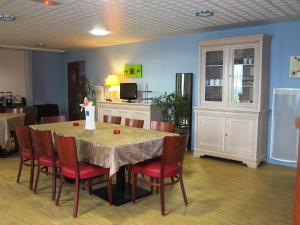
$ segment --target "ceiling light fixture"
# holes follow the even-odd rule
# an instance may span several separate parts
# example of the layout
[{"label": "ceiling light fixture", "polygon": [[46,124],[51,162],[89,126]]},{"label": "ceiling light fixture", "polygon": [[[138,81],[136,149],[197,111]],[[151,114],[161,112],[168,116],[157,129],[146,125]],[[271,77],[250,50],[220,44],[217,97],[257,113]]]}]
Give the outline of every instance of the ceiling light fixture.
[{"label": "ceiling light fixture", "polygon": [[11,21],[15,21],[16,19],[17,18],[13,15],[5,14],[0,14],[0,21],[9,21],[7,22]]},{"label": "ceiling light fixture", "polygon": [[91,30],[88,32],[96,36],[104,36],[112,33],[104,28],[95,28]]},{"label": "ceiling light fixture", "polygon": [[208,9],[205,9],[203,10],[198,11],[194,14],[198,17],[209,17],[214,15],[214,12],[213,11]]},{"label": "ceiling light fixture", "polygon": [[60,4],[62,3],[51,0],[31,0],[31,1],[43,4],[47,6],[55,6]]}]

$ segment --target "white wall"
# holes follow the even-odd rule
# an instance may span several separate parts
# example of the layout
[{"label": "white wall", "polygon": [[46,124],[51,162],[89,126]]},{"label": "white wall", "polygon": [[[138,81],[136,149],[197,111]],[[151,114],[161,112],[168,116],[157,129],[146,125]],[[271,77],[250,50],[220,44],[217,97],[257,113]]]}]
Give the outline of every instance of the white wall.
[{"label": "white wall", "polygon": [[20,50],[0,49],[0,92],[3,91],[3,92],[10,91],[12,92],[14,96],[18,95],[26,97],[27,101],[30,105],[32,97],[32,89],[30,72],[31,56],[31,52]]}]

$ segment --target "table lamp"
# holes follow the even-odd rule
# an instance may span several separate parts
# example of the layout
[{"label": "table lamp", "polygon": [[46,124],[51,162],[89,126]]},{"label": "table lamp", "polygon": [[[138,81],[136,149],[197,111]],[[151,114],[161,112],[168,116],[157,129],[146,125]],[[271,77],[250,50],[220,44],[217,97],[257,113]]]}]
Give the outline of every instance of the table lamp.
[{"label": "table lamp", "polygon": [[114,101],[119,100],[119,96],[120,84],[119,78],[118,76],[113,74],[109,74],[106,78],[104,84],[105,86],[109,86],[110,87],[108,91],[109,95],[109,101]]}]

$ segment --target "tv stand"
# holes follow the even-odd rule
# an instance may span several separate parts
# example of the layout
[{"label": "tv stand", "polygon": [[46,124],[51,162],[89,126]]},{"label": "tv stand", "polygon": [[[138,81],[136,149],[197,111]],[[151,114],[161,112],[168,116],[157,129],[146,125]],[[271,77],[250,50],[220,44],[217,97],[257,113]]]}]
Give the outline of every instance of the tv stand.
[{"label": "tv stand", "polygon": [[160,121],[162,118],[160,109],[158,105],[154,104],[137,103],[133,102],[97,102],[97,115],[98,121],[103,122],[103,117],[104,115],[115,116],[119,116],[122,118],[121,121],[121,125],[125,125],[125,118],[128,118],[144,120],[144,129],[150,129],[150,122],[154,120],[156,120]]}]

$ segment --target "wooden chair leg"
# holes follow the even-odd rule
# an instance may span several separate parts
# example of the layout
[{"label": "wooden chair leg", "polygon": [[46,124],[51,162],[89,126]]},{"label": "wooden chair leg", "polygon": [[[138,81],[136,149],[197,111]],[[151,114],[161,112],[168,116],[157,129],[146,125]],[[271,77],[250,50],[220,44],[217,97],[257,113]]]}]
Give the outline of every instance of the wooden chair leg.
[{"label": "wooden chair leg", "polygon": [[182,172],[182,170],[179,175],[180,184],[184,200],[186,206],[187,204],[188,206],[188,201],[186,195],[183,181]]},{"label": "wooden chair leg", "polygon": [[20,162],[18,174],[17,179],[17,181],[15,182],[19,183],[22,169],[23,165],[23,159],[24,158],[20,157]]},{"label": "wooden chair leg", "polygon": [[128,184],[131,184],[131,171],[132,165],[130,164],[127,165],[128,171],[127,170],[128,174]]},{"label": "wooden chair leg", "polygon": [[[150,183],[153,183],[154,182],[154,178],[152,177],[150,177]],[[150,192],[153,193],[153,187],[154,186],[150,185]]]},{"label": "wooden chair leg", "polygon": [[[159,192],[159,188],[160,187],[156,186],[156,194],[160,193]],[[159,182],[159,178],[155,178],[156,183],[155,181],[155,183],[158,184]]]},{"label": "wooden chair leg", "polygon": [[56,206],[60,205],[59,204],[61,193],[64,183],[64,179],[62,174],[61,172],[60,184],[58,192],[58,195],[56,201]]},{"label": "wooden chair leg", "polygon": [[88,185],[89,195],[92,195],[92,180],[90,179],[88,179]]},{"label": "wooden chair leg", "polygon": [[56,168],[54,165],[52,168],[52,200],[55,201],[56,195]]},{"label": "wooden chair leg", "polygon": [[164,191],[164,178],[161,178],[159,182],[160,186],[159,187],[160,191],[160,195],[161,211],[161,215],[164,216],[165,214],[165,206]]},{"label": "wooden chair leg", "polygon": [[131,187],[132,201],[134,203],[135,203],[136,197],[136,187],[137,179],[136,181],[137,175],[136,173],[132,173],[132,177],[130,178],[132,178]]},{"label": "wooden chair leg", "polygon": [[75,218],[77,217],[78,207],[79,196],[80,184],[79,182],[81,182],[77,179],[76,178],[75,185],[74,200],[73,213],[73,217]]},{"label": "wooden chair leg", "polygon": [[108,189],[108,199],[111,206],[112,203],[112,178],[110,177],[108,177],[107,187]]},{"label": "wooden chair leg", "polygon": [[30,175],[29,190],[32,190],[33,188],[33,184],[34,180],[33,182],[34,178],[34,159],[31,160],[31,166],[30,164],[31,168]]},{"label": "wooden chair leg", "polygon": [[80,181],[82,182],[82,190],[85,190],[85,185],[84,187],[85,181],[85,180]]},{"label": "wooden chair leg", "polygon": [[47,177],[49,174],[49,172],[48,167],[45,167],[45,173]]},{"label": "wooden chair leg", "polygon": [[41,168],[39,164],[38,165],[36,177],[35,183],[33,191],[34,195],[36,193],[39,180],[40,172]]}]

